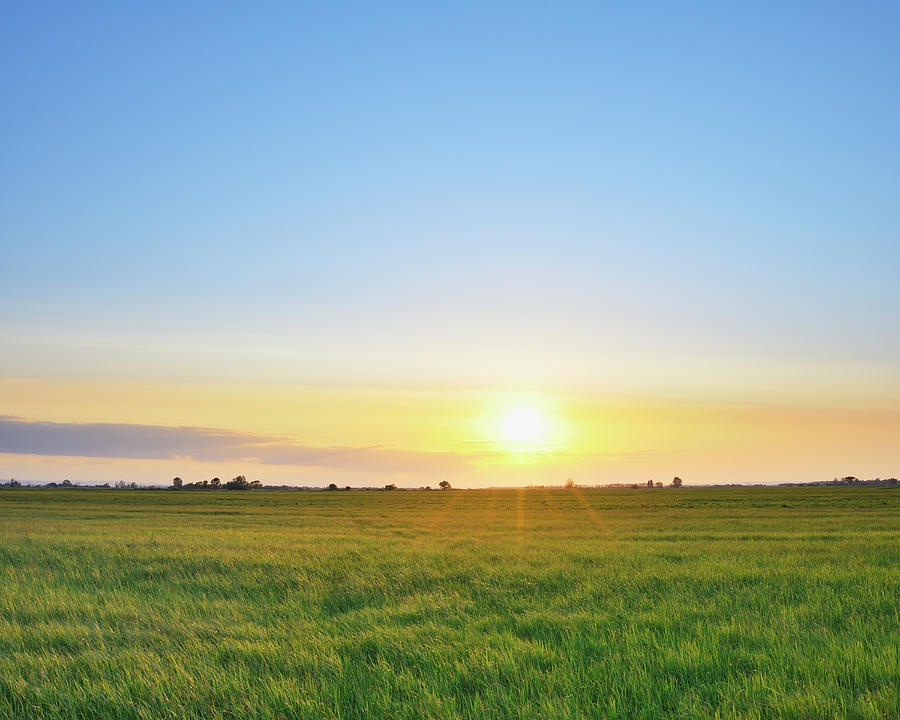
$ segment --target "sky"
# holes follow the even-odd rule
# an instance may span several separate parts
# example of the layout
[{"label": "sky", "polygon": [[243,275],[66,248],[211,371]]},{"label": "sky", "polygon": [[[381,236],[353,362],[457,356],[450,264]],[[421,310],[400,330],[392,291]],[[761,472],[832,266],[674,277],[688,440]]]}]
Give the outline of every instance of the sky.
[{"label": "sky", "polygon": [[895,3],[254,3],[65,4],[36,2],[0,8],[0,268],[0,479],[161,484],[243,474],[267,483],[432,486],[444,478],[459,486],[667,481],[677,474],[687,483],[822,481],[837,476],[886,477],[900,474],[900,98],[900,7]]}]

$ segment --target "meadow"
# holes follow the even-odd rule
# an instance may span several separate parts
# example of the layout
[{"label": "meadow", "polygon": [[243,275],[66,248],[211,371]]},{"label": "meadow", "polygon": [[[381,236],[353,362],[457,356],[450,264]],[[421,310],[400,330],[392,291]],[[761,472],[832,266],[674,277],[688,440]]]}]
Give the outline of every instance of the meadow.
[{"label": "meadow", "polygon": [[0,491],[0,718],[760,718],[898,718],[900,709],[900,491],[875,486],[633,490],[552,489],[407,492],[146,491],[21,489]]}]

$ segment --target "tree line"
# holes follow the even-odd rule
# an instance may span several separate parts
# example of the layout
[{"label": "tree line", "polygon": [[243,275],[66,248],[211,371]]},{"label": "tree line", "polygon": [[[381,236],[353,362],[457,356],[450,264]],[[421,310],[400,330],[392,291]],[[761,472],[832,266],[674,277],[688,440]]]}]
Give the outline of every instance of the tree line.
[{"label": "tree line", "polygon": [[171,489],[178,490],[213,490],[217,489],[234,490],[240,490],[259,489],[263,487],[262,483],[258,480],[248,481],[244,475],[240,475],[222,484],[220,478],[216,477],[209,481],[203,480],[185,484],[180,477],[175,477],[172,482]]},{"label": "tree line", "polygon": [[[248,481],[244,475],[240,475],[223,484],[218,476],[209,481],[205,480],[188,483],[184,483],[180,477],[175,477],[169,489],[178,490],[214,490],[218,489],[233,490],[244,490],[261,489],[265,487],[259,480]],[[451,489],[450,481],[442,480],[438,486],[443,490]],[[338,486],[334,483],[330,483],[326,489],[330,491],[338,491]],[[396,490],[399,488],[394,484],[384,485],[384,490]],[[351,486],[346,486],[343,490],[351,490]],[[431,490],[430,486],[424,489]]]}]

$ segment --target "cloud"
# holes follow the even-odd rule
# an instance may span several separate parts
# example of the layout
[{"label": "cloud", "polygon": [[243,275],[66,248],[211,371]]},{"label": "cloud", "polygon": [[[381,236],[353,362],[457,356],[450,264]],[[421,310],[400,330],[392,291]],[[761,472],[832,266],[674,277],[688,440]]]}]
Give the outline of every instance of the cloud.
[{"label": "cloud", "polygon": [[469,456],[464,453],[446,453],[414,451],[381,446],[355,447],[337,446],[315,447],[292,442],[285,438],[201,427],[180,427],[111,423],[65,423],[32,421],[10,416],[0,416],[0,453],[54,456],[143,459],[173,459],[186,456],[199,461],[251,461],[264,464],[332,468],[364,472],[411,473],[439,473],[460,471],[468,465]]},{"label": "cloud", "polygon": [[166,460],[186,458],[202,462],[236,462],[302,468],[323,468],[353,472],[392,474],[462,475],[477,469],[521,468],[527,465],[566,463],[598,467],[635,464],[650,459],[655,453],[574,453],[559,449],[536,449],[526,452],[507,449],[501,442],[491,440],[462,442],[460,452],[432,452],[409,450],[380,445],[356,447],[346,446],[309,446],[282,436],[272,436],[203,427],[177,427],[116,423],[70,423],[35,421],[0,414],[0,454],[117,459]]}]

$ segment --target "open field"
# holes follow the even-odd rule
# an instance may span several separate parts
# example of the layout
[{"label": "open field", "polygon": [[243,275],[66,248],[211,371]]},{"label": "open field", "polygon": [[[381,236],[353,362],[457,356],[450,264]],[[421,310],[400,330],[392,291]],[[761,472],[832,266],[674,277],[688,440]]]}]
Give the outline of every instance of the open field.
[{"label": "open field", "polygon": [[0,718],[900,718],[900,490],[866,487],[655,490],[542,490],[415,492],[227,492],[0,490]]}]

